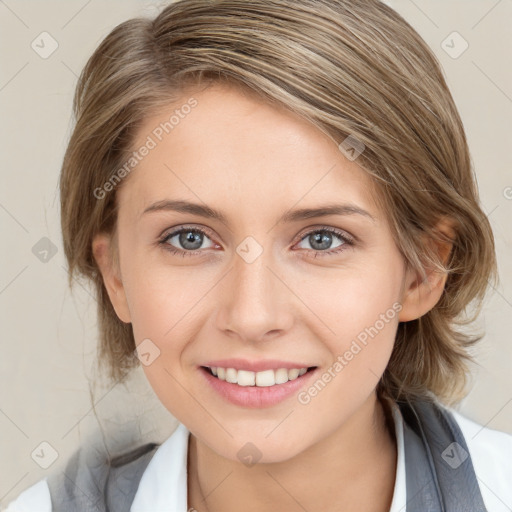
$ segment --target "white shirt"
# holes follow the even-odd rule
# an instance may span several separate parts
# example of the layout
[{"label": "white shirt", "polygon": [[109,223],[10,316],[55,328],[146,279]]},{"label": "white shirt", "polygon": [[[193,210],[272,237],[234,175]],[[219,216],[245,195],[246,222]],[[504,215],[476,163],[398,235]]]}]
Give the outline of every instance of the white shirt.
[{"label": "white shirt", "polygon": [[[158,447],[141,478],[130,512],[187,512],[187,456],[189,431],[181,422],[171,436]],[[488,512],[512,512],[512,435],[486,428],[451,410],[464,435],[479,484],[481,493]],[[397,464],[394,491],[390,512],[406,512],[406,485],[403,428],[403,420],[400,410],[396,404],[391,402],[397,442]],[[16,500],[10,502],[5,512],[51,512],[51,500],[46,477],[21,493]]]}]

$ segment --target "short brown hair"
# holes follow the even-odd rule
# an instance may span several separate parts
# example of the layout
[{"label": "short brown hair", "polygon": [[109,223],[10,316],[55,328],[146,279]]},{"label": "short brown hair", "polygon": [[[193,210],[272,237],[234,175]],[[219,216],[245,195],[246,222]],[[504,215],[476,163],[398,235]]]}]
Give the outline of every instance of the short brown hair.
[{"label": "short brown hair", "polygon": [[[121,322],[113,309],[92,253],[92,239],[98,232],[116,234],[116,190],[99,199],[92,193],[110,179],[126,158],[139,125],[153,111],[176,98],[187,88],[225,80],[257,93],[265,101],[277,103],[307,119],[339,145],[349,134],[365,146],[357,162],[372,178],[378,189],[378,200],[387,216],[397,244],[407,264],[425,278],[427,266],[449,273],[442,296],[434,308],[418,319],[399,323],[393,353],[378,388],[396,399],[434,396],[450,404],[464,396],[471,346],[483,336],[461,330],[479,314],[489,279],[497,280],[493,233],[481,207],[463,126],[437,59],[416,31],[396,11],[376,0],[183,0],[168,5],[155,19],[134,18],[115,27],[100,44],[81,73],[74,98],[75,126],[64,158],[60,182],[63,243],[69,267],[69,284],[77,273],[93,281],[97,292],[99,323],[99,360],[107,366],[111,379],[120,380],[137,364],[132,326]],[[434,226],[443,216],[453,220],[455,233],[449,259],[444,266],[426,240],[447,240]],[[474,306],[473,315],[466,315],[468,306]]]}]

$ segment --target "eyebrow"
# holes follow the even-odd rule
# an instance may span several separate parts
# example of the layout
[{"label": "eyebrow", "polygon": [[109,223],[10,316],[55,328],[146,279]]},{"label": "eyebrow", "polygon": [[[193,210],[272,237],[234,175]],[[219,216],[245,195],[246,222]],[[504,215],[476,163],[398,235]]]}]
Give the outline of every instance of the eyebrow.
[{"label": "eyebrow", "polygon": [[[334,215],[340,215],[344,216],[351,215],[360,215],[366,217],[375,223],[376,219],[367,211],[353,204],[338,204],[330,203],[314,208],[305,208],[288,211],[284,213],[277,223],[284,222],[294,222],[319,217]],[[153,212],[168,211],[172,211],[191,214],[210,219],[215,219],[227,225],[227,220],[224,214],[205,205],[182,200],[162,200],[156,202],[149,206],[142,212],[141,217],[145,214]]]}]

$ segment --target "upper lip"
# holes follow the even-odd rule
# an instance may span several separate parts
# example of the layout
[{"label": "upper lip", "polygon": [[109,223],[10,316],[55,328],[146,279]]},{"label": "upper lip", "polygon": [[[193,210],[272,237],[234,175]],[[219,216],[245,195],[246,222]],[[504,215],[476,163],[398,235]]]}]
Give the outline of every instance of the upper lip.
[{"label": "upper lip", "polygon": [[239,370],[243,370],[257,372],[263,371],[271,369],[276,370],[281,368],[292,369],[308,368],[315,365],[287,361],[279,360],[269,360],[251,361],[239,358],[233,358],[231,359],[226,359],[210,361],[202,365],[203,366],[211,367],[232,368]]}]

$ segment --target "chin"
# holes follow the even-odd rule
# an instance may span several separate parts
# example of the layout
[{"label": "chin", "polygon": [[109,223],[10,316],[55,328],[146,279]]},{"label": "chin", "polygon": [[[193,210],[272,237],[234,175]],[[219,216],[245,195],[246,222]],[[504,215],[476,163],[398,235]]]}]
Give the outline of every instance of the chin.
[{"label": "chin", "polygon": [[[255,464],[284,462],[295,457],[308,447],[305,441],[304,435],[291,436],[283,429],[281,437],[277,432],[273,432],[269,437],[265,437],[267,429],[257,429],[252,433],[248,431],[230,438],[228,442],[224,442],[219,445],[215,444],[208,446],[219,455],[225,458],[236,462],[240,462],[248,467],[250,467]],[[302,441],[303,445],[298,441]]]}]

